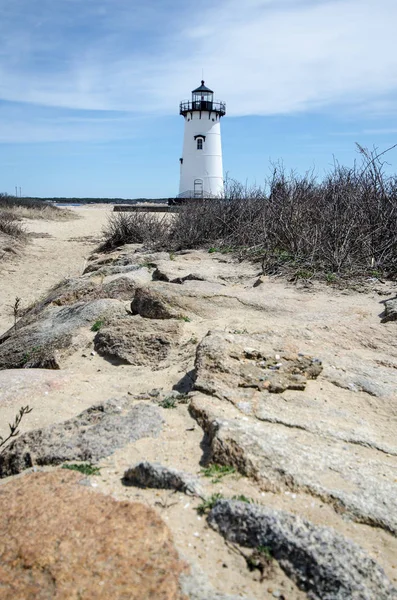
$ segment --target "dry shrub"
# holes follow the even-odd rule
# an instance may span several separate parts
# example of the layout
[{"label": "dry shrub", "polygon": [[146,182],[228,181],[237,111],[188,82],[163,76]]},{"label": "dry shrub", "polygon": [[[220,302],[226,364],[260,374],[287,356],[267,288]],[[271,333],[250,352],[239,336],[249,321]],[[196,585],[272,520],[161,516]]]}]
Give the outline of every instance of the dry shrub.
[{"label": "dry shrub", "polygon": [[105,242],[101,245],[100,250],[108,251],[126,244],[131,244],[140,243],[146,245],[151,248],[164,247],[168,244],[169,236],[170,224],[168,216],[159,217],[157,214],[136,212],[128,213],[121,212],[119,213],[112,213],[103,231]]},{"label": "dry shrub", "polygon": [[26,239],[26,233],[25,228],[21,224],[17,218],[9,211],[4,211],[0,209],[0,232],[18,240],[22,241]]},{"label": "dry shrub", "polygon": [[110,248],[129,242],[142,243],[151,248],[173,250],[213,247],[220,250],[237,252],[240,257],[261,260],[266,273],[282,272],[291,269],[304,278],[319,274],[331,275],[335,273],[351,275],[368,274],[397,277],[397,176],[385,176],[380,156],[359,147],[362,163],[349,169],[336,164],[321,182],[311,173],[300,176],[293,172],[286,174],[281,166],[276,167],[264,188],[247,189],[237,182],[229,182],[226,192],[227,199],[191,201],[181,206],[173,218],[159,220],[155,215],[148,213],[119,214],[112,217],[105,234],[105,247]]}]

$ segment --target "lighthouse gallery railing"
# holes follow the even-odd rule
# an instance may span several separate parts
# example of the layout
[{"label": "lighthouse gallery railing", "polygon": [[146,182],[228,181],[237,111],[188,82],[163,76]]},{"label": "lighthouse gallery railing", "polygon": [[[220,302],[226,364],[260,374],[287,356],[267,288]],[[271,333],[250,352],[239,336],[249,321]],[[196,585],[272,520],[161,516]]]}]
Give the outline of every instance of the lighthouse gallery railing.
[{"label": "lighthouse gallery railing", "polygon": [[214,101],[182,101],[180,104],[180,114],[183,115],[193,111],[206,111],[215,112],[223,116],[226,114],[226,105],[224,102]]}]

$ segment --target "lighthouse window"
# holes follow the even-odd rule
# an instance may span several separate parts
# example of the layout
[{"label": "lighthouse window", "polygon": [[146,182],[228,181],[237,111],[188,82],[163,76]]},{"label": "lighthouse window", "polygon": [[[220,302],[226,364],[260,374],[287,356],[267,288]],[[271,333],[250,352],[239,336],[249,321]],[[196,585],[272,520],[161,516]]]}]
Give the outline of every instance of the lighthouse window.
[{"label": "lighthouse window", "polygon": [[197,141],[197,148],[198,150],[202,150],[203,148],[203,140],[202,138],[198,138]]}]

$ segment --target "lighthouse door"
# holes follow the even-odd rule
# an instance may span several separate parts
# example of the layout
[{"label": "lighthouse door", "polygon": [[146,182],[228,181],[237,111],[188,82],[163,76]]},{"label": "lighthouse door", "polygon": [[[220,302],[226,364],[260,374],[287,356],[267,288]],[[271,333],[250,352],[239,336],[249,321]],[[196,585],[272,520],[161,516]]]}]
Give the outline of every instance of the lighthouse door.
[{"label": "lighthouse door", "polygon": [[203,180],[201,179],[198,179],[194,180],[194,198],[203,198]]}]

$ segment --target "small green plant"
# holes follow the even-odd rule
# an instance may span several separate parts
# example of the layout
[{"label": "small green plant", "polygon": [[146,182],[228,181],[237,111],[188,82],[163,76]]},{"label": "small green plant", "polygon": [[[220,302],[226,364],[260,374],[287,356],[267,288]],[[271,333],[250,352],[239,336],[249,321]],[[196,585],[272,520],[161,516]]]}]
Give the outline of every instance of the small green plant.
[{"label": "small green plant", "polygon": [[243,329],[241,330],[237,329],[232,331],[233,334],[248,334],[248,330],[247,329]]},{"label": "small green plant", "polygon": [[179,404],[186,404],[188,403],[190,399],[187,395],[183,394],[178,395],[180,396],[168,396],[159,402],[159,406],[166,409],[173,408],[174,408]]},{"label": "small green plant", "polygon": [[255,501],[251,498],[246,497],[246,496],[242,494],[240,495],[236,495],[232,497],[232,500],[234,500],[251,504],[255,503]]},{"label": "small green plant", "polygon": [[100,473],[100,468],[92,465],[91,463],[82,463],[78,464],[66,464],[62,465],[62,468],[65,469],[76,471],[80,473],[88,476],[92,476],[99,475]]},{"label": "small green plant", "polygon": [[22,367],[23,366],[30,361],[34,359],[37,359],[43,352],[43,348],[39,346],[33,346],[33,347],[26,351],[23,355],[20,363]]},{"label": "small green plant", "polygon": [[294,279],[297,280],[303,279],[304,280],[309,280],[313,277],[314,273],[313,272],[306,269],[299,269],[294,275]]},{"label": "small green plant", "polygon": [[175,397],[167,397],[160,401],[158,405],[165,409],[175,408],[177,404],[177,398]]},{"label": "small green plant", "polygon": [[274,251],[274,255],[278,257],[278,259],[282,262],[288,262],[293,261],[294,257],[295,256],[291,253],[285,250],[281,250],[277,249]]},{"label": "small green plant", "polygon": [[188,343],[196,345],[198,342],[199,341],[197,337],[196,336],[192,336],[189,340],[189,342]]},{"label": "small green plant", "polygon": [[326,279],[327,283],[332,283],[336,281],[337,277],[335,273],[329,272],[331,273],[326,273]]},{"label": "small green plant", "polygon": [[370,273],[371,276],[375,278],[383,277],[382,276],[382,272],[379,270],[371,270]]},{"label": "small green plant", "polygon": [[273,564],[273,558],[270,547],[265,546],[258,546],[253,552],[250,556],[246,557],[246,562],[248,567],[250,571],[256,570],[260,570],[261,576],[260,581],[263,581],[266,577],[270,575],[274,567]]},{"label": "small green plant", "polygon": [[169,254],[169,258],[171,261],[175,261],[175,254],[174,252],[170,252]]},{"label": "small green plant", "polygon": [[92,325],[91,330],[91,331],[96,332],[100,330],[104,324],[104,321],[101,319],[99,319]]},{"label": "small green plant", "polygon": [[191,322],[191,318],[190,318],[187,316],[183,316],[179,319],[185,322]]},{"label": "small green plant", "polygon": [[209,247],[208,253],[211,253],[209,254],[220,252],[220,249],[216,247],[211,247],[210,249]]},{"label": "small green plant", "polygon": [[224,465],[219,465],[214,463],[209,466],[204,468],[201,470],[202,474],[206,477],[212,478],[211,483],[219,483],[222,479],[228,475],[234,474],[236,472],[235,468],[230,466]]},{"label": "small green plant", "polygon": [[156,269],[157,267],[155,263],[149,261],[145,261],[141,263],[141,266],[146,268],[150,270]]},{"label": "small green plant", "polygon": [[24,365],[28,362],[31,356],[30,352],[25,352],[22,357],[20,365],[21,363],[22,367]]},{"label": "small green plant", "polygon": [[273,560],[273,556],[270,547],[266,546],[261,546],[261,545],[257,547],[256,551],[267,558],[267,559],[272,560]]},{"label": "small green plant", "polygon": [[221,501],[224,497],[223,495],[219,493],[214,493],[216,494],[212,494],[209,498],[203,499],[202,503],[196,508],[197,512],[201,515],[205,514],[211,510],[220,499]]},{"label": "small green plant", "polygon": [[33,409],[28,406],[21,407],[18,413],[15,418],[13,423],[9,424],[10,431],[8,437],[4,438],[0,436],[0,454],[5,448],[5,444],[11,439],[15,437],[20,433],[18,429],[24,415],[29,414]]}]

